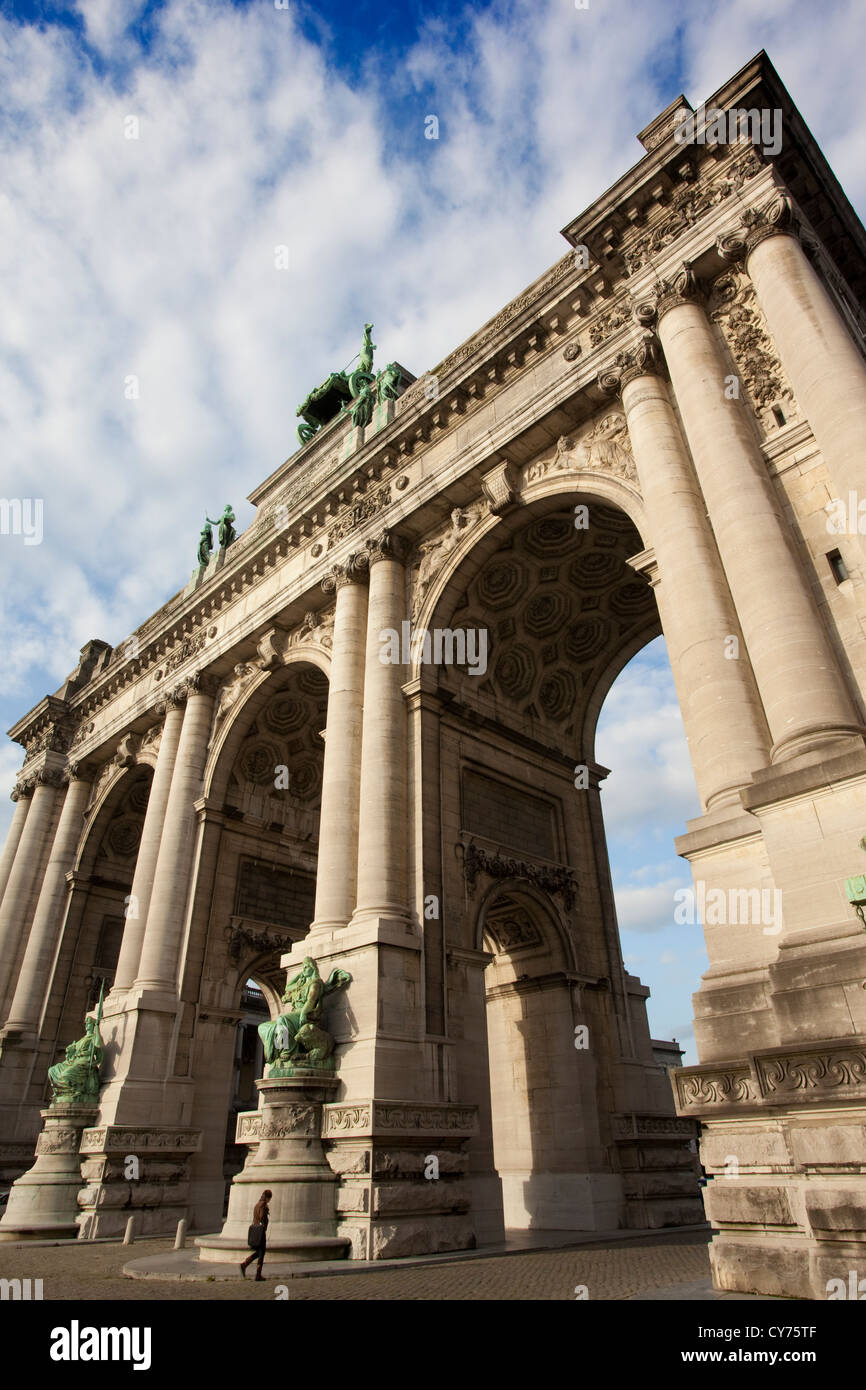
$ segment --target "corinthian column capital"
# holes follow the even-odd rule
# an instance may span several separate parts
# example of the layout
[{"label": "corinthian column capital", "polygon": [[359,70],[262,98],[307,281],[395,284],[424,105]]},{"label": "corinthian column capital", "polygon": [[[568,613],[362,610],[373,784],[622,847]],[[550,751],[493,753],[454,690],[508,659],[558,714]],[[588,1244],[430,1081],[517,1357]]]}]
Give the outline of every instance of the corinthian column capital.
[{"label": "corinthian column capital", "polygon": [[392,530],[386,529],[379,535],[368,539],[365,543],[368,563],[371,568],[378,560],[388,559],[404,562],[409,548],[406,542],[399,534]]},{"label": "corinthian column capital", "polygon": [[759,244],[771,236],[784,235],[799,238],[801,231],[801,224],[794,212],[791,201],[785,194],[779,193],[762,209],[752,208],[745,209],[741,218],[744,229],[742,236],[745,247],[745,255],[749,255]]},{"label": "corinthian column capital", "polygon": [[333,565],[321,581],[321,586],[326,595],[336,592],[347,584],[368,582],[369,574],[370,556],[368,552],[358,552],[349,555],[344,563]]},{"label": "corinthian column capital", "polygon": [[621,395],[623,388],[631,381],[639,377],[650,375],[665,376],[664,360],[658,339],[654,333],[646,333],[640,342],[629,351],[620,352],[609,367],[599,373],[598,384],[605,393],[612,396]]},{"label": "corinthian column capital", "polygon": [[656,312],[659,320],[671,309],[685,303],[693,303],[702,298],[701,288],[689,263],[684,262],[673,276],[658,283],[656,293]]}]

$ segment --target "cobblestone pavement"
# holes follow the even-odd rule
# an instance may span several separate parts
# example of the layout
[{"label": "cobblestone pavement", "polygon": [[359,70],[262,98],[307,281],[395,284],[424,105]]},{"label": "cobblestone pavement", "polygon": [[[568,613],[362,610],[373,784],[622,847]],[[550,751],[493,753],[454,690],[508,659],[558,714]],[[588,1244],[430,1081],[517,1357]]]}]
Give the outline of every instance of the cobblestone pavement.
[{"label": "cobblestone pavement", "polygon": [[[709,1279],[708,1237],[702,1232],[636,1238],[609,1244],[462,1259],[447,1263],[332,1276],[293,1278],[285,1282],[291,1301],[446,1300],[531,1301],[575,1300],[577,1286],[584,1286],[591,1301],[621,1300],[658,1291],[663,1299],[671,1299],[677,1286],[699,1286]],[[274,1299],[278,1280],[256,1283],[250,1279],[223,1282],[137,1280],[122,1276],[120,1268],[130,1260],[171,1250],[172,1241],[140,1240],[132,1248],[114,1244],[14,1247],[0,1247],[0,1278],[42,1278],[44,1300],[249,1301]],[[695,1296],[683,1287],[683,1298]]]}]

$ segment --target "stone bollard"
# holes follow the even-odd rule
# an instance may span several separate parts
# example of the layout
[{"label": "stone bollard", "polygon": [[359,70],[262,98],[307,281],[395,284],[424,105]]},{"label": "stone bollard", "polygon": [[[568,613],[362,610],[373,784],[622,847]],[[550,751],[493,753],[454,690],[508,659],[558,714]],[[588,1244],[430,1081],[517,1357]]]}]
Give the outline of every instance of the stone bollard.
[{"label": "stone bollard", "polygon": [[135,1235],[135,1216],[130,1216],[127,1221],[123,1240],[123,1245],[130,1245],[134,1243]]},{"label": "stone bollard", "polygon": [[174,1246],[174,1250],[181,1250],[185,1248],[187,1227],[187,1219],[183,1218],[178,1223]]}]

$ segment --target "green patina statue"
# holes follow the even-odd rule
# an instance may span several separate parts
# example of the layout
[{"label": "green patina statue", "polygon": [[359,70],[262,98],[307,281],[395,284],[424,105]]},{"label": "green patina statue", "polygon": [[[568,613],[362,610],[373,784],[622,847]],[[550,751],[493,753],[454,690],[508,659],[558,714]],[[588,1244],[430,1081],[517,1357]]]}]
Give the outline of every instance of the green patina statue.
[{"label": "green patina statue", "polygon": [[224,549],[233,542],[237,535],[233,524],[236,519],[230,504],[226,504],[223,514],[217,521],[206,517],[207,522],[218,527],[219,548]]},{"label": "green patina statue", "polygon": [[376,376],[373,372],[373,356],[376,346],[372,340],[372,324],[366,323],[357,368],[330,374],[324,383],[309,393],[295,413],[301,420],[297,430],[299,441],[305,445],[322,427],[350,412],[355,425],[367,425],[371,419],[376,398],[373,392],[373,385],[390,370]]},{"label": "green patina statue", "polygon": [[213,547],[213,534],[211,525],[208,521],[201,531],[197,555],[199,566],[205,566],[208,564]]},{"label": "green patina statue", "polygon": [[270,1078],[291,1076],[311,1069],[332,1072],[334,1068],[333,1054],[335,1043],[333,1036],[319,1024],[324,998],[329,994],[348,985],[353,977],[347,972],[335,967],[326,982],[322,980],[316,962],[307,956],[300,971],[288,982],[282,1001],[290,1007],[275,1019],[259,1026],[258,1031],[262,1041]]},{"label": "green patina statue", "polygon": [[52,1091],[51,1105],[72,1104],[84,1105],[93,1104],[98,1100],[100,1086],[99,1073],[104,1051],[99,1026],[102,1014],[104,987],[103,980],[96,1017],[88,1015],[85,1020],[86,1036],[66,1046],[65,1060],[56,1063],[49,1068],[48,1075]]},{"label": "green patina statue", "polygon": [[359,370],[367,374],[372,373],[373,360],[373,356],[376,346],[372,341],[372,333],[373,325],[370,323],[365,324],[362,346],[359,356]]},{"label": "green patina statue", "polygon": [[400,394],[400,389],[403,379],[403,372],[397,363],[391,362],[377,376],[376,380],[378,400],[381,404],[387,400],[396,400]]}]

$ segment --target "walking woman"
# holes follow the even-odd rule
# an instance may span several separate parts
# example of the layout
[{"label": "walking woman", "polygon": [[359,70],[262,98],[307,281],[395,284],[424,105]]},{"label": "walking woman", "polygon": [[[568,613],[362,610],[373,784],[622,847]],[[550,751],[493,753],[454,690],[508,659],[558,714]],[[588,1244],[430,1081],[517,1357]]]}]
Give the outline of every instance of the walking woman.
[{"label": "walking woman", "polygon": [[266,1189],[262,1194],[254,1209],[253,1218],[253,1225],[249,1228],[248,1242],[252,1251],[248,1258],[240,1264],[241,1274],[245,1277],[246,1268],[256,1259],[258,1263],[255,1278],[258,1281],[262,1280],[262,1268],[266,1250],[266,1233],[269,1220],[269,1202],[273,1195],[271,1191]]}]

